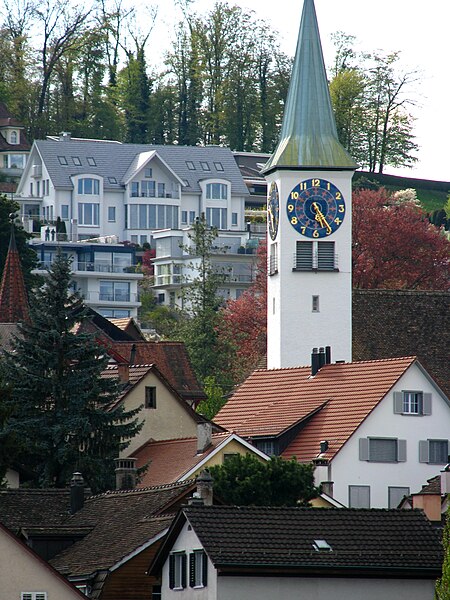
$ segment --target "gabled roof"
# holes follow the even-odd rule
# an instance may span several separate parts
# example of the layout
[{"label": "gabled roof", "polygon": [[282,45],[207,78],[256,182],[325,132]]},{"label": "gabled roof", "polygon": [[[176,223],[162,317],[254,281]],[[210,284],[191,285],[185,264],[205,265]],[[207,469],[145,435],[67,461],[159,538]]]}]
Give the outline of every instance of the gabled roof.
[{"label": "gabled roof", "polygon": [[140,486],[157,485],[178,481],[182,481],[193,476],[194,472],[201,468],[212,459],[217,452],[225,450],[229,443],[236,440],[246,447],[249,452],[253,452],[267,460],[268,457],[234,434],[228,433],[212,434],[211,445],[202,453],[197,454],[197,438],[186,438],[148,442],[133,452],[131,456],[137,459],[137,468],[149,464],[149,468],[142,478]]},{"label": "gabled roof", "polygon": [[282,454],[286,457],[296,456],[300,461],[310,461],[319,454],[319,440],[329,440],[329,449],[321,457],[331,459],[409,367],[417,360],[413,357],[385,360],[324,365],[313,378],[309,367],[304,367],[255,371],[241,386],[214,419],[219,425],[244,437],[278,436],[301,421],[311,417],[294,440]]},{"label": "gabled roof", "polygon": [[[316,575],[332,569],[338,572],[342,569],[349,575],[363,572],[381,577],[388,572],[392,575],[408,572],[417,576],[433,579],[441,572],[442,548],[438,534],[421,511],[410,511],[371,509],[333,509],[258,507],[191,506],[183,509],[174,523],[150,570],[152,574],[161,568],[174,541],[186,520],[191,525],[211,561],[220,572],[254,573],[255,571],[274,572],[306,573],[314,571]],[[332,550],[320,552],[314,549],[314,540],[325,540]]]},{"label": "gabled roof", "polygon": [[29,528],[39,526],[46,526],[53,527],[62,525],[69,516],[70,504],[70,491],[67,489],[39,489],[20,488],[16,489],[0,489],[0,522],[13,532],[17,532],[23,528]]},{"label": "gabled roof", "polygon": [[313,0],[304,0],[303,8],[296,51],[284,113],[278,146],[264,168],[265,174],[277,168],[337,168],[353,170],[358,166],[339,142],[331,103],[316,14]]},{"label": "gabled roof", "polygon": [[56,556],[50,563],[59,571],[70,576],[90,574],[103,569],[109,569],[169,527],[178,506],[195,487],[195,483],[192,481],[157,487],[136,490],[109,492],[88,498],[82,509],[67,519],[66,524],[75,527],[91,525],[92,529],[88,535]]},{"label": "gabled roof", "polygon": [[184,181],[180,179],[170,166],[163,160],[156,150],[149,150],[151,151],[141,152],[136,155],[123,179],[125,185],[129,183],[137,174],[140,170],[150,163],[155,158],[159,161],[162,166],[173,178],[177,180],[180,185],[184,185]]},{"label": "gabled roof", "polygon": [[147,341],[143,334],[136,320],[132,317],[128,317],[126,318],[113,318],[107,319],[110,321],[117,327],[124,332],[133,339],[143,341]]},{"label": "gabled roof", "polygon": [[[114,190],[123,190],[126,174],[130,166],[139,154],[155,150],[160,157],[176,174],[185,184],[182,189],[187,192],[201,193],[199,181],[206,178],[220,178],[230,181],[232,194],[248,196],[248,192],[232,153],[228,148],[216,146],[196,147],[169,145],[162,146],[154,145],[112,143],[108,141],[97,141],[72,138],[65,141],[51,139],[35,141],[32,150],[32,156],[35,151],[46,166],[54,186],[63,189],[73,189],[72,176],[80,174],[94,174],[104,178],[104,188]],[[64,156],[69,164],[62,167],[57,156]],[[72,159],[73,155],[80,159],[81,166],[75,165]],[[88,157],[95,159],[95,166],[90,165],[87,161]],[[116,184],[110,182],[108,177],[116,177]],[[209,170],[203,168],[200,162],[207,163]],[[188,168],[187,161],[193,163],[193,169]],[[27,167],[28,169],[33,161],[30,157]],[[219,163],[223,167],[223,171],[216,168]]]}]

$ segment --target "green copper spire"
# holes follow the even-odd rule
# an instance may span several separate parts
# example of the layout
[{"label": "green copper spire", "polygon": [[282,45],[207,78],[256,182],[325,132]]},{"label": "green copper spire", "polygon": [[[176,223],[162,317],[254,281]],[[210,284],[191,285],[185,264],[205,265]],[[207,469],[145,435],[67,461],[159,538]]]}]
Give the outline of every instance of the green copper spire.
[{"label": "green copper spire", "polygon": [[357,165],[339,142],[329,92],[316,14],[313,0],[304,0],[303,11],[300,26],[296,52],[278,146],[264,168],[263,172],[271,171],[277,168],[333,168],[356,169]]}]

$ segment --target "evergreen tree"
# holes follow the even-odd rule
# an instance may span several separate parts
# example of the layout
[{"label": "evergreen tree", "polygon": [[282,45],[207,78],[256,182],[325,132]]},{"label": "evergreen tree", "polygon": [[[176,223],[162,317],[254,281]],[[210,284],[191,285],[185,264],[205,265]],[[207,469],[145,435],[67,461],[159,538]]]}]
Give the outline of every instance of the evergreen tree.
[{"label": "evergreen tree", "polygon": [[44,286],[35,292],[30,303],[31,324],[20,325],[20,335],[14,340],[14,352],[6,353],[0,364],[0,375],[11,394],[2,397],[2,412],[5,416],[1,436],[14,436],[27,442],[20,459],[35,475],[32,485],[62,487],[66,485],[74,471],[80,471],[96,493],[112,486],[114,478],[114,459],[140,429],[136,418],[138,410],[126,412],[121,405],[110,410],[120,391],[119,383],[109,378],[100,376],[109,359],[90,333],[76,333],[76,324],[87,318],[81,298],[75,293],[70,293],[71,274],[70,261],[59,254],[52,265]]}]

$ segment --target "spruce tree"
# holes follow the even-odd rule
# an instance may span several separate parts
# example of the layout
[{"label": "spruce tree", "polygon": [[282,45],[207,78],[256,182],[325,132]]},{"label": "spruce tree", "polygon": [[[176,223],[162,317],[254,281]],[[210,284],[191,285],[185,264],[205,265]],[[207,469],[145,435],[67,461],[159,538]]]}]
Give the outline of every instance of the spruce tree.
[{"label": "spruce tree", "polygon": [[108,361],[105,350],[96,341],[92,333],[76,333],[78,323],[88,317],[80,295],[70,292],[71,274],[71,261],[58,254],[50,269],[44,286],[32,295],[30,305],[30,322],[20,325],[20,335],[14,340],[14,349],[0,361],[0,376],[11,391],[3,400],[3,413],[9,415],[3,424],[3,434],[23,440],[21,462],[34,474],[31,484],[46,487],[65,487],[74,471],[80,471],[93,490],[97,492],[110,488],[114,480],[114,459],[140,429],[136,410],[126,412],[121,405],[110,411],[120,392],[118,381],[100,376]]}]

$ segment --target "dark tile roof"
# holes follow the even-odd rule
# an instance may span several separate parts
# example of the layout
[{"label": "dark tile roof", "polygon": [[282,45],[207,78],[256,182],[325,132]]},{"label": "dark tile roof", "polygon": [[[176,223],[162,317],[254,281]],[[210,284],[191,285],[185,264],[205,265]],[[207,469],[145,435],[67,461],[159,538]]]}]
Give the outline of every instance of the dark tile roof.
[{"label": "dark tile roof", "polygon": [[22,528],[29,528],[43,526],[55,527],[61,525],[69,518],[70,500],[70,493],[68,489],[31,489],[21,488],[17,489],[0,489],[0,522],[15,533]]},{"label": "dark tile roof", "polygon": [[173,515],[188,494],[192,493],[195,483],[191,480],[186,482],[164,486],[134,490],[110,492],[88,498],[82,509],[68,518],[65,524],[75,528],[91,526],[92,529],[88,535],[56,556],[50,563],[59,571],[68,575],[86,575],[102,569],[108,569],[168,527],[173,519]]},{"label": "dark tile roof", "polygon": [[[231,193],[246,196],[248,192],[232,153],[228,148],[216,146],[199,147],[168,145],[163,146],[153,145],[124,144],[107,141],[98,141],[73,138],[67,141],[51,139],[35,141],[34,146],[40,153],[55,187],[73,188],[71,176],[81,173],[97,174],[104,178],[106,188],[121,189],[130,166],[134,165],[139,154],[156,150],[161,159],[174,171],[181,180],[189,184],[182,187],[186,192],[201,193],[199,181],[209,178],[220,178],[231,182]],[[67,156],[68,167],[61,167],[57,156]],[[76,167],[71,159],[74,155],[80,158],[81,165]],[[87,161],[88,156],[95,158],[96,166],[90,166]],[[113,184],[108,182],[108,176],[114,176],[119,183]],[[201,166],[201,161],[208,163],[210,170],[206,172]],[[194,165],[194,170],[188,168],[186,161],[191,161]],[[215,163],[221,163],[223,170],[217,170]]]},{"label": "dark tile roof", "polygon": [[438,475],[434,477],[427,480],[427,484],[422,486],[421,490],[414,495],[420,494],[424,494],[441,495],[441,477],[442,476]]},{"label": "dark tile roof", "polygon": [[421,363],[442,389],[450,398],[450,371],[449,367],[450,331],[450,293],[433,291],[377,290],[353,290],[353,360],[368,360],[413,355],[417,356]]},{"label": "dark tile roof", "polygon": [[[183,512],[215,566],[223,568],[259,568],[316,569],[341,568],[367,571],[385,569],[391,572],[398,570],[412,570],[417,573],[430,570],[430,578],[439,573],[442,560],[442,548],[438,534],[421,511],[346,509],[235,507],[209,506],[205,507],[189,506]],[[313,546],[314,540],[324,540],[331,546],[332,552],[317,552]]]}]

